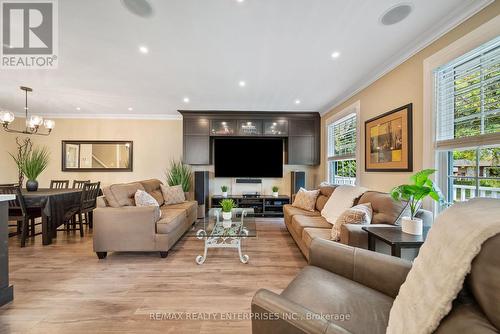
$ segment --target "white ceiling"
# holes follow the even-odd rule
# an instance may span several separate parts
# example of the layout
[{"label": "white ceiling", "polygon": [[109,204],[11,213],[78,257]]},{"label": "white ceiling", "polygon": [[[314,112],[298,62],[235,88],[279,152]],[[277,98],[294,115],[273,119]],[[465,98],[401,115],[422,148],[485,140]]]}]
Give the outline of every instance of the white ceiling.
[{"label": "white ceiling", "polygon": [[[54,70],[0,70],[0,108],[22,113],[24,98],[18,86],[27,85],[35,89],[30,98],[31,111],[43,116],[78,117],[100,117],[167,118],[178,117],[177,109],[324,111],[383,73],[431,40],[485,5],[489,1],[451,0],[413,0],[414,10],[406,20],[393,26],[382,26],[378,20],[383,12],[400,1],[389,0],[246,0],[240,3],[235,0],[138,0],[150,4],[153,11],[149,17],[136,16],[118,0],[59,0],[59,68]],[[139,45],[146,45],[151,51],[146,55],[139,52]],[[331,58],[332,51],[339,51],[342,55],[336,59]],[[247,83],[243,88],[237,84],[241,79]],[[183,97],[189,97],[190,103],[183,103]]]}]

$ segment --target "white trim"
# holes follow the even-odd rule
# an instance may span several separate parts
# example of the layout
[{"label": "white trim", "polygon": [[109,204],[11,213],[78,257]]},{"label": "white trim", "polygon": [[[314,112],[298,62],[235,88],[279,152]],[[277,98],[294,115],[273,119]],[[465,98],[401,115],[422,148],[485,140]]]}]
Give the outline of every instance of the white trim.
[{"label": "white trim", "polygon": [[356,151],[355,155],[356,165],[356,185],[359,185],[361,181],[361,167],[360,163],[361,149],[361,127],[360,129],[361,119],[360,121],[361,114],[360,110],[361,106],[360,100],[359,100],[335,114],[325,120],[325,127],[324,131],[325,135],[325,145],[324,150],[326,150],[326,165],[325,163],[326,180],[328,180],[329,174],[328,167],[329,169],[328,144],[328,126],[332,123],[347,117],[352,114],[356,114]]},{"label": "white trim", "polygon": [[[103,114],[73,113],[59,113],[55,114],[38,114],[45,119],[110,119],[125,120],[129,119],[134,120],[182,120],[182,115],[162,114]],[[26,114],[22,113],[14,113],[16,118],[24,118]]]},{"label": "white trim", "polygon": [[[434,54],[423,61],[423,132],[422,136],[423,140],[423,145],[422,168],[436,168],[436,125],[435,100],[435,86],[434,73],[435,69],[448,63],[474,49],[484,44],[500,35],[500,17],[497,16]],[[435,178],[439,180],[440,176],[439,171]],[[438,212],[435,204],[433,212]],[[427,208],[431,207],[429,203],[425,203]]]},{"label": "white trim", "polygon": [[449,15],[441,20],[441,22],[432,27],[422,34],[423,37],[419,40],[413,41],[394,56],[374,70],[342,93],[331,102],[328,107],[320,111],[320,115],[322,116],[340,105],[388,73],[444,35],[487,6],[494,2],[494,0],[480,0],[476,1],[467,1],[463,6],[455,8]]}]

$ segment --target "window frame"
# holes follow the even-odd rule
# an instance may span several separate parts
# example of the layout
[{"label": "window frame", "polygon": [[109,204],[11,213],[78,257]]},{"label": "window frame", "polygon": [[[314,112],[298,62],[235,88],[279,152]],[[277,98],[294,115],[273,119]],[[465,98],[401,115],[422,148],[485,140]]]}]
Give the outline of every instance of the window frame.
[{"label": "window frame", "polygon": [[[332,116],[325,121],[325,129],[326,143],[325,147],[326,153],[326,165],[325,167],[326,179],[329,184],[334,180],[330,180],[330,161],[356,160],[356,171],[355,184],[359,186],[360,182],[361,162],[360,164],[361,149],[360,145],[361,141],[360,123],[360,101],[356,101],[356,102]],[[356,118],[356,146],[355,153],[346,155],[338,156],[330,155],[330,144],[329,127],[333,124],[344,120],[354,115]]]}]

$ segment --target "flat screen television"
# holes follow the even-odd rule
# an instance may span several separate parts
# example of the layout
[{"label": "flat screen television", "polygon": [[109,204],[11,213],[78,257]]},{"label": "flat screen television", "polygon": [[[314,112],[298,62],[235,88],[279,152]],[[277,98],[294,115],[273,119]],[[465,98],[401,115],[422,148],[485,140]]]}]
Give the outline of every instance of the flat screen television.
[{"label": "flat screen television", "polygon": [[216,138],[214,141],[214,157],[215,177],[283,177],[283,140],[280,138]]}]

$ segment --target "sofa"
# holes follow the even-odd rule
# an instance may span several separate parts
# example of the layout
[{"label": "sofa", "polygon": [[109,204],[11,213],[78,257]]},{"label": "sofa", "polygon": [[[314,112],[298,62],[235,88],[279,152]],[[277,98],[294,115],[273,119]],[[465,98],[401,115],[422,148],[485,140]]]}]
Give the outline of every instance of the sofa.
[{"label": "sofa", "polygon": [[[123,251],[142,251],[146,252],[159,251],[162,258],[166,257],[173,246],[193,224],[197,218],[197,201],[187,201],[178,204],[166,205],[160,188],[162,182],[156,179],[123,184],[116,184],[102,188],[103,196],[98,198],[97,207],[94,211],[93,244],[94,250],[100,259],[106,258],[108,252]],[[155,198],[160,206],[161,215],[158,214],[158,209],[152,206],[140,207],[135,206],[134,196],[137,190],[145,191]]]},{"label": "sofa", "polygon": [[[309,263],[284,290],[281,295],[262,289],[255,294],[251,304],[252,314],[252,334],[285,334],[312,333],[330,334],[339,333],[374,334],[386,332],[391,307],[395,298],[411,267],[411,262],[394,257],[317,238],[312,241],[309,256]],[[498,253],[500,246],[500,234],[485,241],[480,252],[472,262],[471,271],[465,281],[462,291],[454,302],[451,310],[445,318],[441,320],[435,334],[476,333],[489,334],[498,333],[500,328],[500,315],[498,308],[500,297],[500,281],[488,278],[500,276]]]},{"label": "sofa", "polygon": [[[309,257],[309,250],[312,240],[316,238],[330,239],[331,235],[332,224],[329,223],[319,214],[332,194],[335,190],[336,186],[330,185],[319,187],[320,192],[317,198],[314,211],[307,211],[293,206],[289,204],[284,206],[284,217],[285,225],[301,251],[308,260]],[[406,209],[405,205],[398,201],[394,201],[388,193],[373,191],[368,191],[355,200],[354,205],[366,203],[371,203],[373,214],[371,224],[379,226],[394,226],[398,223],[398,219]],[[368,247],[368,234],[361,228],[365,225],[357,224],[346,224],[341,227],[340,242],[347,245],[367,249]],[[423,219],[425,225],[432,225],[433,217],[431,212],[424,210],[419,210],[417,217]]]}]

